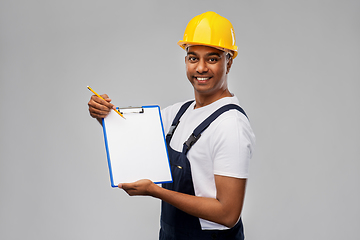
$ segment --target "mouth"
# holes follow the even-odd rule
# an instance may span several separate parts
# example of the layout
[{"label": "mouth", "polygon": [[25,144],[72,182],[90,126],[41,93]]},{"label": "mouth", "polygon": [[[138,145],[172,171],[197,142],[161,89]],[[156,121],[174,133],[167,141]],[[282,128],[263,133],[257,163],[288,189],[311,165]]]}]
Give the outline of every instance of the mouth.
[{"label": "mouth", "polygon": [[195,77],[196,80],[200,83],[204,83],[210,79],[212,77]]}]

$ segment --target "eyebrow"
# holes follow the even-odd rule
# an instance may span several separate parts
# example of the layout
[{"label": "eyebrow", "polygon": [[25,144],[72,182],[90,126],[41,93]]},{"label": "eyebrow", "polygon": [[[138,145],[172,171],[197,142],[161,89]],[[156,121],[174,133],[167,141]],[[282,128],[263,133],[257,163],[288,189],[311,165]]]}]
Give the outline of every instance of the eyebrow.
[{"label": "eyebrow", "polygon": [[194,52],[187,52],[187,55],[198,55]]},{"label": "eyebrow", "polygon": [[[207,58],[209,56],[215,56],[213,55],[220,57],[221,57],[220,54],[215,52],[213,52],[206,54]],[[188,52],[187,55],[196,55],[196,56],[198,55],[194,52]]]}]

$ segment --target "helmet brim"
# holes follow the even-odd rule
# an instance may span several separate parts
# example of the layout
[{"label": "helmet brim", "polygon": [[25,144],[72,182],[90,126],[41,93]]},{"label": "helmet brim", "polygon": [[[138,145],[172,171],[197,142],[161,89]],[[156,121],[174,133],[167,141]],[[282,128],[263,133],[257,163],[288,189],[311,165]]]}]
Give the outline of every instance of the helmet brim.
[{"label": "helmet brim", "polygon": [[238,47],[236,46],[235,45],[233,49],[219,47],[219,46],[208,44],[196,42],[192,42],[180,40],[177,44],[182,48],[183,48],[185,51],[187,46],[196,46],[200,45],[203,46],[207,46],[211,47],[224,51],[225,49],[231,51],[233,56],[232,55],[233,59],[237,57],[238,51],[237,53]]}]

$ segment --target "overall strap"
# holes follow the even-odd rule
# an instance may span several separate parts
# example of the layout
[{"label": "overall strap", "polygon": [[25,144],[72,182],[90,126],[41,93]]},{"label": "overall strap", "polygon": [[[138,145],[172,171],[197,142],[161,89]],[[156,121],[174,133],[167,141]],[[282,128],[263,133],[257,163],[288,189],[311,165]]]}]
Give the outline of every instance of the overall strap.
[{"label": "overall strap", "polygon": [[194,102],[194,99],[183,104],[176,115],[173,121],[169,131],[166,137],[171,139],[173,134],[174,133],[176,128],[180,122],[180,119],[181,117],[192,103]]},{"label": "overall strap", "polygon": [[183,145],[183,152],[185,155],[201,136],[201,134],[215,119],[223,113],[232,109],[236,109],[242,113],[247,117],[247,116],[244,110],[239,106],[235,104],[228,104],[218,109],[207,118],[197,127],[195,129],[188,139]]}]

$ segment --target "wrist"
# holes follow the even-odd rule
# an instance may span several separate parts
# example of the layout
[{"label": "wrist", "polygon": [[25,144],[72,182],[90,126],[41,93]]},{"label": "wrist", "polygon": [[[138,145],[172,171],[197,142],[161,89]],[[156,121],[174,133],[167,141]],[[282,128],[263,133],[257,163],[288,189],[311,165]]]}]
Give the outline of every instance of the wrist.
[{"label": "wrist", "polygon": [[153,197],[158,198],[159,194],[158,193],[160,189],[161,191],[161,187],[154,183],[153,183],[149,186],[148,191],[148,195]]}]

